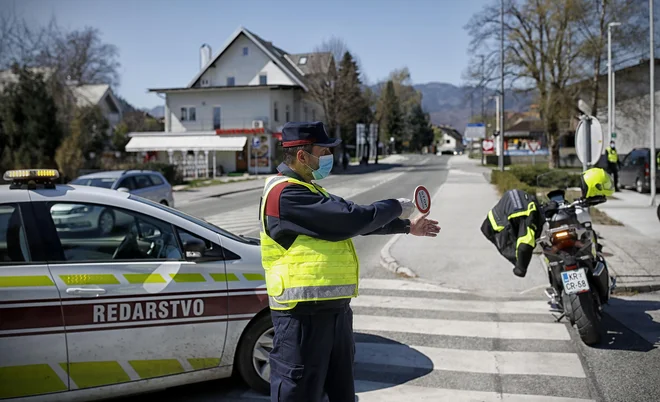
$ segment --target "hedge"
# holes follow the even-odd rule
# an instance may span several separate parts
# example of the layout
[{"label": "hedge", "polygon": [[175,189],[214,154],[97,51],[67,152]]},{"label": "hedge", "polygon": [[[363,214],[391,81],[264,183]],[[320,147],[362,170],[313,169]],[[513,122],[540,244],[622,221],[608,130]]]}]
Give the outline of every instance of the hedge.
[{"label": "hedge", "polygon": [[[505,171],[493,170],[491,177],[491,183],[496,185],[501,194],[512,189],[518,189],[529,193],[536,194],[537,189],[544,190],[557,188],[580,187],[580,175],[578,174],[557,169],[551,169],[543,165],[516,165]],[[538,181],[537,186],[537,176],[544,174]]]}]

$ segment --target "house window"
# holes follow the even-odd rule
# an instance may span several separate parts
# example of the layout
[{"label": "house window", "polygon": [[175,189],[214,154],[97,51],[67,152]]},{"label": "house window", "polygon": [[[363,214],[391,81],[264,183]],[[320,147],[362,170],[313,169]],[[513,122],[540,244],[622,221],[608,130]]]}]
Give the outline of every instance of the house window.
[{"label": "house window", "polygon": [[249,51],[248,52],[248,47],[243,47],[243,56],[247,56]]},{"label": "house window", "polygon": [[220,129],[221,127],[221,107],[217,106],[213,108],[213,125],[214,129]]},{"label": "house window", "polygon": [[231,76],[233,77],[227,77],[227,86],[234,86],[235,84],[235,77]]},{"label": "house window", "polygon": [[261,74],[259,77],[259,85],[267,85],[267,75],[265,74]]},{"label": "house window", "polygon": [[301,65],[305,65],[307,61],[307,57],[301,57],[298,64]]},{"label": "house window", "polygon": [[196,108],[194,107],[181,107],[180,121],[196,121]]},{"label": "house window", "polygon": [[290,121],[290,107],[291,106],[287,105],[285,107],[285,121],[288,122]]},{"label": "house window", "polygon": [[304,121],[307,121],[308,119],[308,108],[306,105],[304,108]]},{"label": "house window", "polygon": [[274,106],[273,115],[274,121],[279,122],[279,116],[278,103],[276,102],[274,102]]},{"label": "house window", "polygon": [[315,109],[312,109],[312,120],[315,121],[316,121],[316,114]]}]

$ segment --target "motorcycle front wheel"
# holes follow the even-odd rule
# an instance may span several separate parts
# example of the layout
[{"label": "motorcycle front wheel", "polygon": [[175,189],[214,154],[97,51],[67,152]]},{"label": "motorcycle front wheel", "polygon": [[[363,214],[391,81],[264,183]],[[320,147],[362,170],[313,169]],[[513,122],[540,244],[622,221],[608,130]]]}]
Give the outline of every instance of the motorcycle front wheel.
[{"label": "motorcycle front wheel", "polygon": [[568,295],[568,305],[564,308],[570,308],[570,316],[575,324],[579,335],[583,342],[588,345],[593,345],[599,343],[601,338],[601,323],[600,314],[598,313],[594,298],[591,291],[584,293]]}]

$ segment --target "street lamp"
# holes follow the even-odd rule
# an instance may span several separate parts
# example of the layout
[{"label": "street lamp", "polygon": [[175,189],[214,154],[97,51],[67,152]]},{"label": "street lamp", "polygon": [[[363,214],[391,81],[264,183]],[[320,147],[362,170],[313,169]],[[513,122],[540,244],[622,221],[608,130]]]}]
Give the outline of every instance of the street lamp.
[{"label": "street lamp", "polygon": [[614,111],[614,100],[612,70],[612,54],[611,49],[612,27],[622,25],[618,22],[612,22],[608,24],[608,131],[611,139],[614,127],[613,122],[615,112]]}]

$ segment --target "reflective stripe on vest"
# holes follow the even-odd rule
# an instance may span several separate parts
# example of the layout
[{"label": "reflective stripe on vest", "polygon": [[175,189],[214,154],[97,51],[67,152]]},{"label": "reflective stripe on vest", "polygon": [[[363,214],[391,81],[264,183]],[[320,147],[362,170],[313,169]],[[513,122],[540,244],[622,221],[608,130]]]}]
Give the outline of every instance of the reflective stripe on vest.
[{"label": "reflective stripe on vest", "polygon": [[616,163],[618,160],[618,158],[617,151],[611,148],[607,148],[606,150],[607,154],[607,158],[608,162],[612,163]]},{"label": "reflective stripe on vest", "polygon": [[293,308],[299,302],[331,300],[356,297],[358,295],[359,263],[352,240],[333,242],[317,239],[299,234],[289,249],[285,249],[266,234],[265,205],[271,190],[280,183],[287,182],[302,185],[314,193],[320,193],[329,198],[327,191],[321,187],[284,176],[276,176],[265,183],[260,212],[261,230],[261,246],[262,264],[266,273],[266,283],[270,308],[276,310],[287,310]]}]

